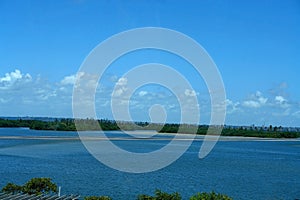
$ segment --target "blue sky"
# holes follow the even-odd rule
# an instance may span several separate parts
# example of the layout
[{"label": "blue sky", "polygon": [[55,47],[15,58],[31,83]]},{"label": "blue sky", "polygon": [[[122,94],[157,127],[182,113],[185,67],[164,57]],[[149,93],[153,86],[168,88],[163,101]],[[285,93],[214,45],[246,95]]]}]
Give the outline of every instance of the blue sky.
[{"label": "blue sky", "polygon": [[[25,1],[4,0],[0,2],[0,116],[39,116],[72,117],[72,90],[75,76],[82,62],[92,49],[110,36],[129,29],[144,27],[162,27],[179,31],[191,37],[204,47],[218,67],[223,79],[227,96],[227,111],[226,124],[243,125],[267,125],[300,126],[300,81],[299,77],[300,67],[300,1],[167,1],[87,1],[83,0],[65,1]],[[112,118],[108,102],[114,85],[120,83],[123,74],[137,64],[152,62],[165,62],[177,69],[181,64],[185,66],[181,71],[191,83],[194,88],[193,94],[197,96],[202,113],[201,123],[208,123],[209,111],[206,104],[209,103],[208,94],[203,80],[195,75],[192,68],[177,58],[158,52],[152,51],[135,54],[120,60],[109,68],[99,89],[97,106],[98,116]],[[168,113],[167,121],[178,121],[178,103],[168,90],[155,86],[146,86],[136,91],[131,109],[134,120],[149,120],[148,110],[153,103],[163,105]]]}]

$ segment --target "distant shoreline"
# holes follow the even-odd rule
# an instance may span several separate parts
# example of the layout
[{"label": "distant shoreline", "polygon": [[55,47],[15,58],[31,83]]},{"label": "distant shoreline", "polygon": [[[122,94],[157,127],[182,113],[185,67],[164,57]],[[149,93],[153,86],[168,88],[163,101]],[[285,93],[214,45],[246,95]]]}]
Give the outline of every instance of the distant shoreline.
[{"label": "distant shoreline", "polygon": [[29,120],[18,119],[14,120],[10,119],[0,119],[0,127],[13,128],[22,128],[26,127],[33,130],[69,131],[120,131],[121,129],[127,131],[149,131],[154,130],[161,133],[167,133],[174,134],[178,133],[185,134],[189,134],[206,135],[209,130],[216,132],[221,132],[221,136],[238,136],[243,137],[266,138],[300,138],[300,129],[296,128],[297,129],[290,131],[288,128],[287,130],[283,127],[274,127],[270,125],[268,128],[258,127],[253,126],[249,127],[237,127],[221,125],[210,126],[208,125],[180,124],[172,124],[168,123],[164,124],[151,124],[147,122],[133,122],[115,121],[104,119],[99,120],[89,119],[54,119],[51,121],[44,121],[31,119]]}]

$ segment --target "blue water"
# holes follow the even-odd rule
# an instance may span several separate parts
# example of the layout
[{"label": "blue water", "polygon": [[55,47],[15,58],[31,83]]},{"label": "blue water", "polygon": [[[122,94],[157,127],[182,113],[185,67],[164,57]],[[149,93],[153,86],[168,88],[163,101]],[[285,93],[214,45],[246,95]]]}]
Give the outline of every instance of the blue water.
[{"label": "blue water", "polygon": [[[107,167],[90,155],[79,140],[67,140],[3,139],[3,136],[31,136],[68,137],[73,138],[78,136],[76,132],[35,131],[26,129],[5,129],[0,129],[0,187],[2,188],[6,183],[11,182],[22,184],[33,177],[51,177],[55,183],[62,186],[62,194],[99,195],[107,195],[116,200],[121,199],[135,199],[139,193],[152,194],[157,188],[167,192],[179,192],[185,200],[196,192],[209,191],[214,191],[227,194],[235,199],[300,199],[300,141],[219,141],[211,153],[203,160],[198,159],[198,152],[202,141],[195,141],[184,155],[174,163],[165,168],[155,172],[140,174],[133,174],[121,172]],[[134,140],[116,141],[119,146],[140,152],[149,152],[160,148],[169,142],[164,140],[135,141]],[[116,132],[106,132],[110,137],[119,137],[123,134]]]}]

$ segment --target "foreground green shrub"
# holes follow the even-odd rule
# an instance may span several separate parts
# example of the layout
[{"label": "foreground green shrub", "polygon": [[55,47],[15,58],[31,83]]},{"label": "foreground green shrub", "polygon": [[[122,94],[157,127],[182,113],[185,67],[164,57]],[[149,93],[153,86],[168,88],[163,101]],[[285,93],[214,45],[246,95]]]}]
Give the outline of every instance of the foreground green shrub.
[{"label": "foreground green shrub", "polygon": [[160,190],[156,190],[155,195],[156,196],[153,196],[142,194],[138,196],[137,200],[180,200],[182,199],[179,193],[175,192],[171,194],[164,192],[163,192]]},{"label": "foreground green shrub", "polygon": [[110,197],[106,196],[88,196],[83,199],[85,200],[112,200]]},{"label": "foreground green shrub", "polygon": [[2,188],[1,192],[6,193],[16,194],[22,192],[22,186],[17,185],[13,183],[8,183],[7,185]]},{"label": "foreground green shrub", "polygon": [[233,199],[223,194],[218,194],[214,192],[208,193],[204,192],[202,193],[198,193],[190,198],[190,200],[231,200]]},{"label": "foreground green shrub", "polygon": [[43,194],[56,193],[57,191],[57,186],[56,184],[52,182],[50,178],[32,178],[32,179],[28,181],[28,182],[21,186],[12,183],[8,183],[7,185],[3,187],[1,191],[5,193],[10,193],[15,194],[20,193],[31,194],[29,195],[34,194],[38,195]]},{"label": "foreground green shrub", "polygon": [[155,200],[155,197],[148,195],[142,194],[138,196],[137,200]]},{"label": "foreground green shrub", "polygon": [[[56,184],[52,182],[50,178],[32,178],[32,179],[28,181],[28,182],[21,186],[17,185],[13,183],[9,183],[5,186],[2,188],[1,192],[5,193],[16,194],[20,193],[27,194],[34,194],[36,195],[56,193],[57,191],[57,186]],[[176,192],[172,193],[167,193],[160,190],[156,190],[154,196],[144,194],[138,195],[137,200],[180,200],[182,199],[180,194]],[[208,193],[204,192],[202,193],[198,193],[191,197],[190,196],[190,200],[231,200],[233,199],[227,196],[227,195],[215,193],[216,192],[212,192]],[[113,199],[107,196],[88,196],[83,199],[86,200],[111,200]]]},{"label": "foreground green shrub", "polygon": [[52,178],[33,178],[27,182],[23,187],[22,191],[25,193],[30,194],[38,194],[36,195],[45,194],[54,193],[58,192],[58,190],[57,185],[52,182],[51,179]]}]

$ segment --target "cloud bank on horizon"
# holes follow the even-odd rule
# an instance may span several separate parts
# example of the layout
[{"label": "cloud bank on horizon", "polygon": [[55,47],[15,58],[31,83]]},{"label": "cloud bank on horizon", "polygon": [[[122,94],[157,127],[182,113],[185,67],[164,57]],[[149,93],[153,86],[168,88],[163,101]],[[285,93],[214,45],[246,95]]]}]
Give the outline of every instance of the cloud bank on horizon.
[{"label": "cloud bank on horizon", "polygon": [[[62,117],[72,117],[72,93],[76,78],[76,74],[64,76],[62,80],[56,82],[52,82],[41,76],[34,77],[29,73],[24,73],[17,69],[11,72],[8,72],[0,77],[0,98],[1,116],[39,116]],[[288,87],[287,83],[282,83],[277,87],[263,92],[259,90],[242,98],[238,101],[234,101],[229,98],[225,101],[227,108],[227,115],[226,124],[239,125],[274,125],[297,126],[300,119],[300,100],[290,99],[286,92]],[[160,92],[145,88],[143,88],[135,92],[130,102],[130,110],[133,116],[137,116],[136,120],[145,121],[149,121],[148,113],[155,100],[159,105],[163,106],[167,113],[169,122],[179,122],[178,114],[180,114],[180,107],[173,96],[165,91]],[[127,88],[127,80],[123,77],[117,78],[113,74],[111,78],[111,87],[102,87],[102,85],[97,88],[96,99],[95,103],[100,118],[107,118],[112,119],[109,109],[112,94],[120,98],[126,92]],[[201,124],[209,123],[210,111],[208,107],[209,97],[201,94],[197,91],[185,89],[184,95],[188,98],[190,96],[197,96],[202,117]],[[122,104],[122,97],[118,102]],[[112,89],[115,84],[116,90]]]}]

